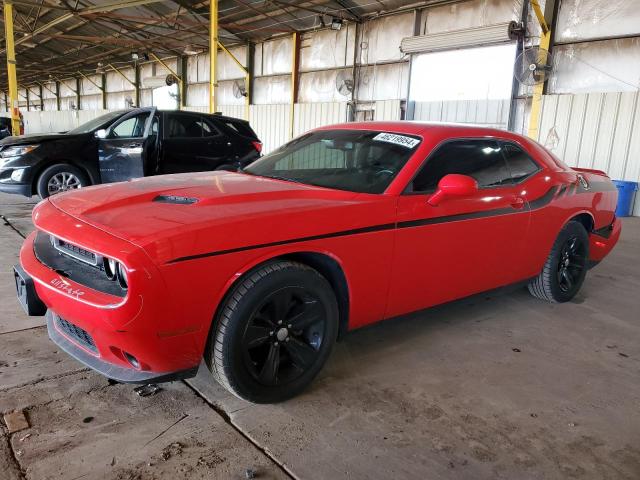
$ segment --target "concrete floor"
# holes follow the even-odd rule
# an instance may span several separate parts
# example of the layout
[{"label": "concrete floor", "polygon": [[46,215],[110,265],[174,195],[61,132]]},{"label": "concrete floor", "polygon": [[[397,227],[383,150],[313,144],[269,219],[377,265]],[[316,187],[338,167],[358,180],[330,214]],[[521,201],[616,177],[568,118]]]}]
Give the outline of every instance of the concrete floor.
[{"label": "concrete floor", "polygon": [[29,214],[32,204],[14,196],[0,196],[0,213],[9,220],[0,225],[0,413],[24,409],[31,428],[9,435],[0,422],[0,472],[3,479],[80,478],[137,479],[166,478],[245,478],[246,469],[256,470],[259,478],[294,478],[557,479],[639,479],[640,471],[640,219],[625,219],[621,241],[608,260],[590,272],[579,296],[570,304],[552,305],[537,301],[522,289],[501,295],[480,296],[351,333],[336,349],[327,367],[311,388],[300,397],[280,405],[255,406],[232,397],[212,380],[204,366],[194,380],[163,385],[162,392],[140,399],[129,385],[113,385],[53,348],[40,319],[26,318],[14,297],[10,266],[15,262],[22,235],[31,229]]}]

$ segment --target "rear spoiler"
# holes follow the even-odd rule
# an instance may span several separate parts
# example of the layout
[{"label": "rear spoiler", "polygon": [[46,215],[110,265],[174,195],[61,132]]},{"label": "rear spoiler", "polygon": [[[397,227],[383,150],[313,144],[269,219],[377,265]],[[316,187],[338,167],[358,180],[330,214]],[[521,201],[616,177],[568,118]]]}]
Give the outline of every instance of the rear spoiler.
[{"label": "rear spoiler", "polygon": [[573,170],[578,172],[594,174],[602,176],[607,177],[609,176],[603,171],[595,169],[582,168],[576,167],[572,167]]}]

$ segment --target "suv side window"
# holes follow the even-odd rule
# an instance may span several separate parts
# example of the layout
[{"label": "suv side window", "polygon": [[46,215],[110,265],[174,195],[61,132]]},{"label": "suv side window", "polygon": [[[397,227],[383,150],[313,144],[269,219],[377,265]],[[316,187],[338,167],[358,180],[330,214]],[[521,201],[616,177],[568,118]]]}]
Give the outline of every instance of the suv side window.
[{"label": "suv side window", "polygon": [[116,125],[111,131],[108,138],[140,138],[144,136],[146,120],[150,117],[148,112],[144,112],[128,118]]},{"label": "suv side window", "polygon": [[526,153],[517,145],[509,143],[504,143],[502,146],[502,150],[512,177],[515,183],[521,182],[541,169],[530,156]]},{"label": "suv side window", "polygon": [[167,133],[166,138],[201,138],[203,135],[203,124],[200,116],[187,114],[168,114],[166,131]]},{"label": "suv side window", "polygon": [[492,140],[456,140],[445,143],[436,149],[427,160],[413,181],[411,191],[429,193],[435,191],[441,178],[448,174],[461,174],[470,176],[476,180],[480,188],[488,188],[513,184],[511,176],[497,142]]},{"label": "suv side window", "polygon": [[215,125],[213,121],[204,117],[202,117],[200,121],[203,129],[203,133],[205,137],[212,137],[220,135],[220,131]]}]

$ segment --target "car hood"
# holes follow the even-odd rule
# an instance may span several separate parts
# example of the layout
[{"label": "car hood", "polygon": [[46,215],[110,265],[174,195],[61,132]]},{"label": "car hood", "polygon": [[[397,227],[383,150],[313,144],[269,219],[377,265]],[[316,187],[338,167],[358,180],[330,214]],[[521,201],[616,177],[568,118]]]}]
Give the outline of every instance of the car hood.
[{"label": "car hood", "polygon": [[382,195],[369,195],[328,189],[244,174],[219,171],[215,172],[168,175],[131,180],[127,182],[101,185],[50,197],[50,202],[58,209],[82,221],[143,248],[160,264],[177,258],[307,237],[368,226],[366,218],[371,218],[371,205],[380,201]]},{"label": "car hood", "polygon": [[62,133],[52,133],[50,134],[32,134],[20,136],[10,136],[0,140],[0,146],[33,144],[48,141],[62,139],[68,140],[71,138],[81,136]]}]

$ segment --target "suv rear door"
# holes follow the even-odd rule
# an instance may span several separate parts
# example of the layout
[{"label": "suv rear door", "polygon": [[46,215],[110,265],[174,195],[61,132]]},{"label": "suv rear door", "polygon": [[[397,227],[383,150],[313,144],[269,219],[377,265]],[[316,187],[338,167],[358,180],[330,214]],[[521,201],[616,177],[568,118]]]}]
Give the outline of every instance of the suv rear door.
[{"label": "suv rear door", "polygon": [[230,155],[230,143],[228,138],[214,125],[210,122],[205,120],[201,114],[185,112],[167,112],[165,116],[163,132],[162,151],[159,172],[165,174],[172,173],[193,172],[214,170],[219,166],[227,161]]}]

